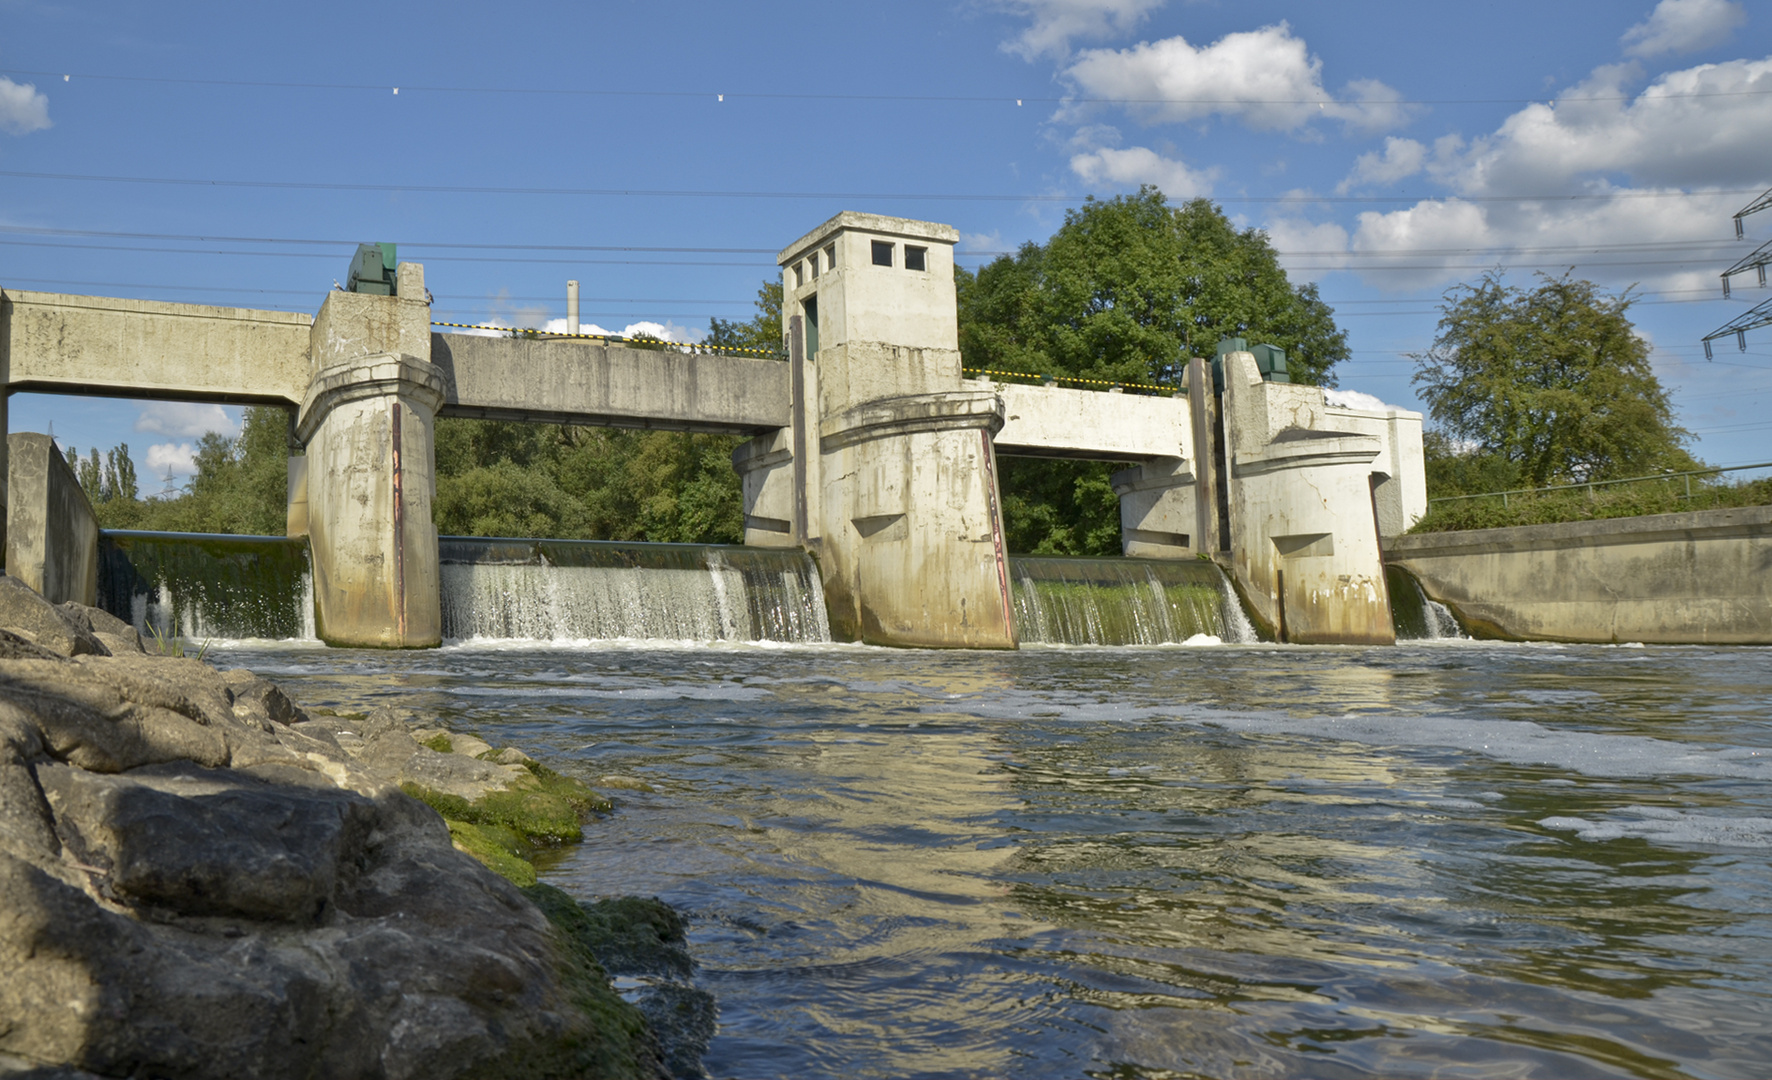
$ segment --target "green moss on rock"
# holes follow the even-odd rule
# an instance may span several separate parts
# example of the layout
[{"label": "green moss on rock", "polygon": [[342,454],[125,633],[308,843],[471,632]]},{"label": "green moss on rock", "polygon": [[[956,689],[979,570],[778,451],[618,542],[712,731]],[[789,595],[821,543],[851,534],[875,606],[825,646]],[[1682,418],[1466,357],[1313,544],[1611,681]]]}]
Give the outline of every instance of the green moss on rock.
[{"label": "green moss on rock", "polygon": [[537,871],[528,858],[529,845],[516,833],[498,826],[486,826],[446,820],[452,839],[457,847],[519,887],[534,885],[537,880]]},{"label": "green moss on rock", "polygon": [[466,1074],[473,1080],[531,1080],[592,1077],[622,1080],[660,1076],[664,1052],[640,1011],[616,994],[605,970],[581,934],[580,906],[561,890],[538,883],[522,889],[552,922],[563,984],[571,1002],[588,1021],[549,1045],[530,1045],[477,1067]]},{"label": "green moss on rock", "polygon": [[439,733],[423,741],[419,744],[439,753],[449,753],[453,751],[453,743],[449,735],[445,733]]}]

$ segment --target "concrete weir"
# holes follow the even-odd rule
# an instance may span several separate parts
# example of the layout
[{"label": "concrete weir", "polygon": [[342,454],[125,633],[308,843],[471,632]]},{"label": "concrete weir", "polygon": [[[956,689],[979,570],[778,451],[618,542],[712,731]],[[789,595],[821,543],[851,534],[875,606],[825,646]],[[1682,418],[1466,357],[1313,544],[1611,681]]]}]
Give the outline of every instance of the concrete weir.
[{"label": "concrete weir", "polygon": [[[284,405],[295,413],[288,534],[310,538],[315,632],[331,645],[401,649],[441,643],[440,558],[434,519],[434,423],[442,415],[749,435],[732,456],[742,480],[746,544],[808,551],[818,564],[832,637],[885,645],[1013,649],[1019,643],[998,481],[999,455],[1132,462],[1115,475],[1125,555],[1162,560],[1211,559],[1226,570],[1268,634],[1290,642],[1365,643],[1392,641],[1380,537],[1403,532],[1425,509],[1419,413],[1337,408],[1316,388],[1290,385],[1236,342],[1212,365],[1193,359],[1186,384],[1172,393],[1106,393],[963,378],[952,260],[957,231],[940,224],[845,211],[781,250],[788,360],[630,348],[610,341],[433,333],[423,267],[400,262],[374,291],[332,291],[316,316],[0,289],[0,376],[7,390]],[[67,483],[30,443],[26,485],[15,468],[9,555],[90,548],[91,539],[51,506]]]}]

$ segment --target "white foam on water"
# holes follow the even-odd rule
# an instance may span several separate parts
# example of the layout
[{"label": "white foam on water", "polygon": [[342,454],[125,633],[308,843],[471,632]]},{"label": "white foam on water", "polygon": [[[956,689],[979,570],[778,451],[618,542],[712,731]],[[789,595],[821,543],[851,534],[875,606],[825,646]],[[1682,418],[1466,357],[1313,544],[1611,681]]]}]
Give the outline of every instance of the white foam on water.
[{"label": "white foam on water", "polygon": [[1659,807],[1625,806],[1612,811],[1604,818],[1596,820],[1567,816],[1555,816],[1541,819],[1536,823],[1550,830],[1573,832],[1579,840],[1601,842],[1625,838],[1641,839],[1658,844],[1735,847],[1761,849],[1772,848],[1772,817],[1727,817],[1715,814]]}]

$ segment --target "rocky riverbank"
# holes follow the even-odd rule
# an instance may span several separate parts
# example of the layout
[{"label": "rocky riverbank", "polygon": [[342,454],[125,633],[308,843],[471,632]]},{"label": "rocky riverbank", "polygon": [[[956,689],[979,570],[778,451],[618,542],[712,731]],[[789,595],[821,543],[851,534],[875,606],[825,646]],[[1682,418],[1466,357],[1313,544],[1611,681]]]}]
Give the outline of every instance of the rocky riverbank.
[{"label": "rocky riverbank", "polygon": [[[219,671],[199,659],[146,652],[131,627],[93,608],[51,605],[12,578],[0,578],[0,1074],[58,1077],[373,1078],[695,1076],[712,1024],[712,1002],[689,986],[681,920],[658,901],[620,900],[584,905],[536,880],[526,857],[535,844],[576,840],[584,814],[608,807],[595,793],[509,749],[499,751],[468,735],[420,728],[391,710],[364,717],[308,716],[276,686],[243,670]],[[638,1009],[615,992],[609,973],[639,976]]]}]

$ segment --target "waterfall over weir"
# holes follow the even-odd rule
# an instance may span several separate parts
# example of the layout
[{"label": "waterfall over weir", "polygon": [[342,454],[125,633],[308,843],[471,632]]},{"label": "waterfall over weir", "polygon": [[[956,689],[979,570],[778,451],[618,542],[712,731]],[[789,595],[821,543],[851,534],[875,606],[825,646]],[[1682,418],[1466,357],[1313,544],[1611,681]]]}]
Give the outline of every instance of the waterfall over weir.
[{"label": "waterfall over weir", "polygon": [[97,606],[134,625],[142,635],[179,636],[195,641],[214,639],[315,639],[308,544],[305,538],[127,531],[105,531],[100,535]]},{"label": "waterfall over weir", "polygon": [[440,539],[442,624],[445,639],[635,639],[818,642],[831,640],[820,580],[811,558],[799,551],[709,545],[444,537]]},{"label": "waterfall over weir", "polygon": [[1143,645],[1184,642],[1200,634],[1236,643],[1256,642],[1256,634],[1223,572],[1207,560],[1171,561],[1119,558],[1012,556],[1009,560],[1018,633],[1023,643],[1114,645]]},{"label": "waterfall over weir", "polygon": [[1395,632],[1398,640],[1440,640],[1463,639],[1467,637],[1450,610],[1444,605],[1427,597],[1414,576],[1400,566],[1390,565],[1386,567],[1387,586],[1390,597]]}]

